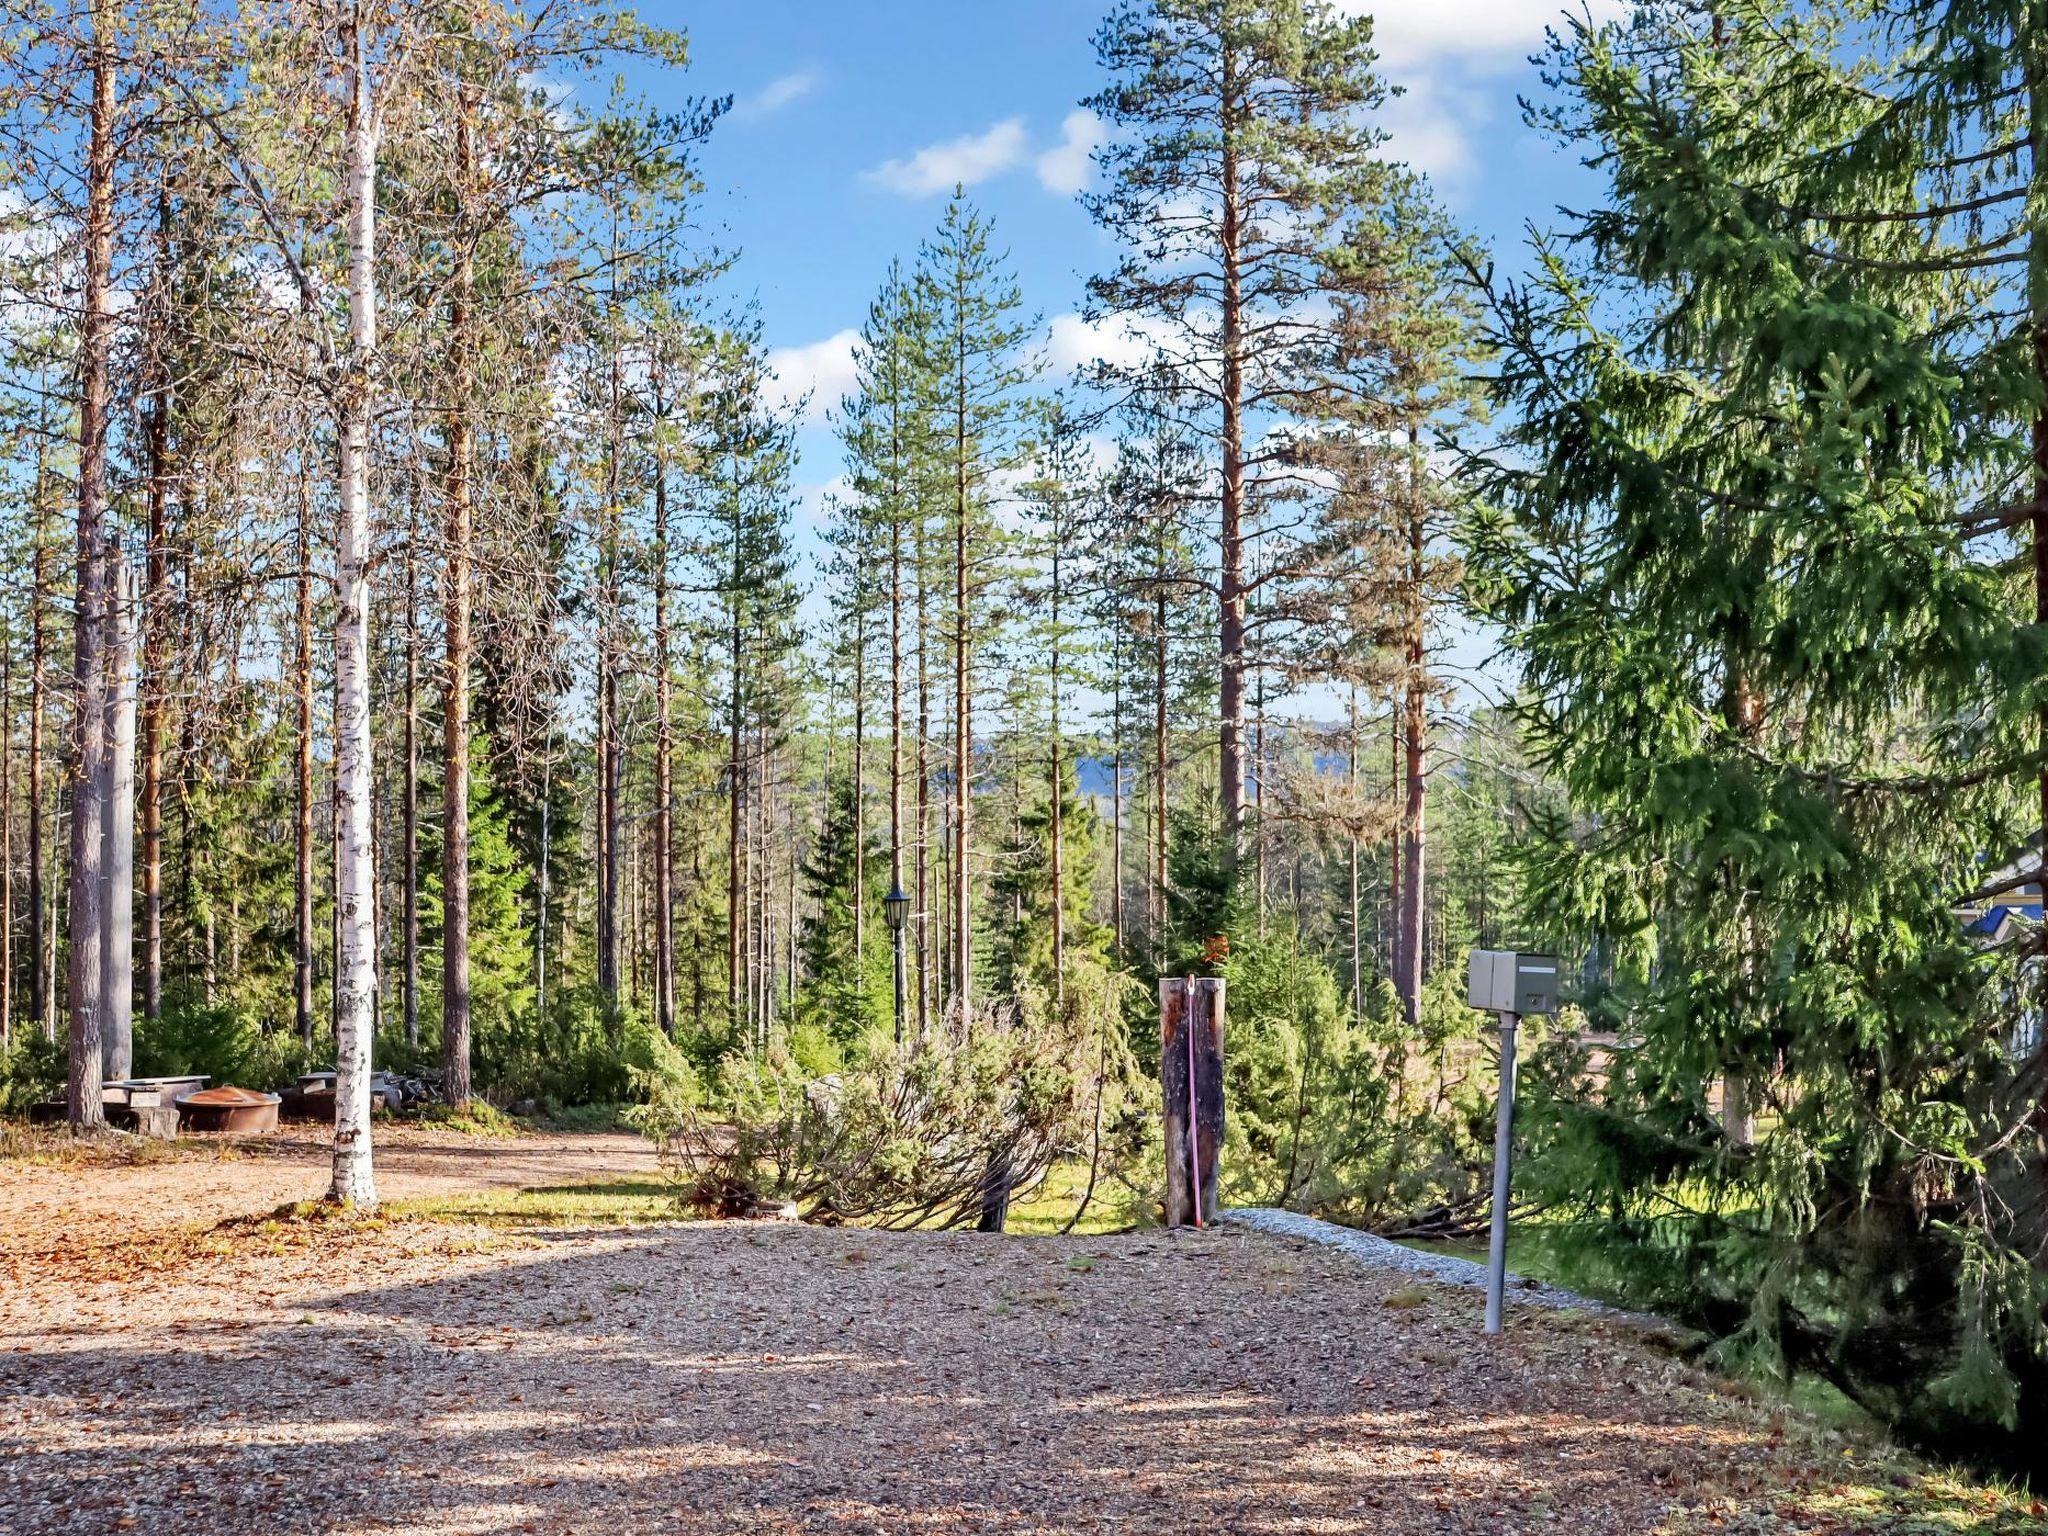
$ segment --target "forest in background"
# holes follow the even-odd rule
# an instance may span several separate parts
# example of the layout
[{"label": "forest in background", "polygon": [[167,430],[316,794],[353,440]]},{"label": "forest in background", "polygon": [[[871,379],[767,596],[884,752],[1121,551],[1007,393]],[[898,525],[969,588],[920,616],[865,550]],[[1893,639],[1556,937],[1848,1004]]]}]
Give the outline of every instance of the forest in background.
[{"label": "forest in background", "polygon": [[[792,419],[766,374],[757,318],[729,299],[736,262],[699,223],[693,153],[727,104],[710,97],[671,112],[563,84],[632,55],[683,64],[683,41],[604,12],[456,9],[439,17],[283,10],[232,40],[206,14],[50,16],[20,38],[10,104],[23,156],[10,238],[12,587],[6,631],[8,1028],[58,1039],[73,1012],[70,854],[83,365],[104,361],[92,541],[136,622],[136,978],[143,1067],[244,1050],[272,1077],[329,1057],[344,1002],[379,1032],[379,1062],[440,1065],[451,1096],[619,1099],[636,1030],[684,1040],[704,1062],[798,1026],[844,1050],[893,1014],[885,892],[908,891],[906,1013],[916,1031],[987,996],[1058,992],[1070,962],[1159,974],[1195,963],[1241,907],[1258,935],[1289,928],[1357,1000],[1391,978],[1413,1019],[1426,972],[1496,925],[1513,732],[1482,724],[1439,867],[1426,861],[1429,745],[1451,718],[1429,655],[1452,613],[1445,494],[1424,465],[1424,428],[1456,408],[1457,306],[1426,187],[1377,155],[1365,24],[1320,24],[1331,78],[1260,102],[1321,119],[1242,194],[1346,209],[1353,273],[1315,240],[1259,233],[1243,259],[1284,324],[1239,350],[1238,468],[1226,493],[1204,462],[1217,417],[1195,375],[1154,367],[1058,380],[989,223],[964,199],[877,284],[854,396],[831,404],[847,471],[820,543],[797,530]],[[1222,351],[1221,315],[1136,260],[1098,282],[1105,313],[1183,312],[1188,348]],[[1104,224],[1142,239],[1206,173],[1194,147],[1179,165],[1132,160]],[[362,657],[349,659],[334,530],[359,492],[333,467],[351,425],[363,438]],[[104,271],[56,234],[59,211],[106,224]],[[1317,485],[1406,485],[1395,522]],[[373,161],[372,236],[351,223],[348,178]],[[104,115],[104,207],[76,206]],[[358,897],[342,893],[352,815],[365,821]],[[355,312],[375,310],[374,379],[351,333]],[[1134,49],[1143,11],[1108,26],[1104,49]],[[94,282],[108,311],[90,339],[79,308]],[[1410,287],[1392,312],[1371,291],[1391,274]],[[1407,399],[1379,397],[1398,352]],[[1327,353],[1318,375],[1291,377],[1311,344]],[[366,997],[336,982],[366,963]]]},{"label": "forest in background", "polygon": [[[203,1071],[259,1088],[338,1068],[335,1198],[373,1203],[371,1066],[431,1075],[447,1105],[632,1101],[718,1209],[789,1197],[837,1217],[995,1227],[1056,1172],[1146,1214],[1160,1157],[1147,1088],[1157,978],[1201,970],[1230,981],[1231,1195],[1400,1230],[1457,1231],[1482,1214],[1491,1060],[1461,990],[1471,945],[1554,944],[1582,984],[1528,1073],[1528,1225],[1575,1274],[1712,1329],[1731,1361],[1821,1375],[1886,1421],[2021,1462],[2048,1389],[2042,1265],[2038,918],[1975,935],[1969,917],[2035,881],[2048,788],[2041,634],[2048,603],[2048,335],[2031,191],[2048,22],[2033,0],[1656,2],[1607,27],[1560,21],[1534,122],[1580,149],[1606,184],[1508,283],[1385,146],[1370,17],[1261,0],[1126,0],[1100,26],[1097,179],[1082,200],[1119,255],[1090,280],[1091,320],[1131,344],[1059,378],[994,227],[964,194],[874,282],[851,394],[829,405],[844,468],[819,531],[801,527],[793,406],[771,377],[738,252],[705,223],[698,151],[730,103],[716,91],[659,108],[607,83],[629,58],[686,78],[685,40],[605,6],[9,3],[0,50],[0,539],[0,1018],[8,1109],[54,1092],[89,1127],[101,1075]],[[1450,658],[1499,645],[1490,707]],[[888,894],[906,896],[899,1020]]]}]

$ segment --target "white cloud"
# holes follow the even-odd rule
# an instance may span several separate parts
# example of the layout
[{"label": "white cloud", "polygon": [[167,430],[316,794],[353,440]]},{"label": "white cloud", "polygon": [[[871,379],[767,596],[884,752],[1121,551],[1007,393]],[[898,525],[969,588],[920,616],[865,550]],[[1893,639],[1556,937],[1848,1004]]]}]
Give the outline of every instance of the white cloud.
[{"label": "white cloud", "polygon": [[892,159],[862,174],[864,180],[905,196],[926,196],[946,191],[957,185],[972,185],[1009,170],[1022,161],[1029,149],[1023,118],[1015,117],[996,123],[985,132],[922,148],[906,159]]},{"label": "white cloud", "polygon": [[1387,104],[1378,120],[1389,136],[1384,153],[1424,174],[1441,190],[1453,194],[1474,166],[1473,148],[1468,131],[1470,125],[1487,123],[1491,99],[1483,92],[1467,90],[1425,76]]},{"label": "white cloud", "polygon": [[771,81],[755,93],[738,101],[732,110],[733,117],[743,119],[758,119],[771,116],[812,94],[819,84],[818,72],[808,69],[783,75]]},{"label": "white cloud", "polygon": [[1371,14],[1382,72],[1402,92],[1385,107],[1379,122],[1391,134],[1387,153],[1429,176],[1454,201],[1476,164],[1475,141],[1500,132],[1501,103],[1512,100],[1496,77],[1542,49],[1547,28],[1566,31],[1568,16],[1589,15],[1596,24],[1626,16],[1633,0],[1335,0],[1338,9],[1352,15]]},{"label": "white cloud", "polygon": [[[1338,9],[1354,14],[1369,13],[1374,16],[1374,40],[1385,67],[1393,74],[1445,60],[1498,63],[1516,61],[1541,47],[1546,27],[1564,28],[1564,16],[1580,12],[1579,0],[1567,6],[1560,0],[1343,0],[1338,0]],[[1618,18],[1627,12],[1629,0],[1585,0],[1595,22]]]},{"label": "white cloud", "polygon": [[545,101],[547,113],[552,126],[558,130],[567,131],[573,127],[575,115],[572,106],[579,94],[573,83],[540,71],[529,70],[522,73],[521,80],[526,89],[537,94]]},{"label": "white cloud", "polygon": [[1092,321],[1078,313],[1068,312],[1051,319],[1045,358],[1053,375],[1062,375],[1103,362],[1125,367],[1145,363],[1168,333],[1167,323],[1150,317],[1110,318]]},{"label": "white cloud", "polygon": [[1069,197],[1082,191],[1092,179],[1091,155],[1107,138],[1106,128],[1099,116],[1084,108],[1077,108],[1063,119],[1061,143],[1037,156],[1036,170],[1039,181],[1048,192]]},{"label": "white cloud", "polygon": [[826,481],[799,485],[796,490],[799,512],[799,527],[815,531],[822,530],[830,525],[833,506],[846,500],[852,492],[852,481],[846,474],[839,474]]},{"label": "white cloud", "polygon": [[859,331],[848,327],[824,339],[807,345],[773,348],[766,361],[775,380],[774,403],[786,409],[809,394],[805,417],[809,421],[821,420],[827,410],[836,408],[843,396],[853,388],[856,378],[854,356],[859,340]]}]

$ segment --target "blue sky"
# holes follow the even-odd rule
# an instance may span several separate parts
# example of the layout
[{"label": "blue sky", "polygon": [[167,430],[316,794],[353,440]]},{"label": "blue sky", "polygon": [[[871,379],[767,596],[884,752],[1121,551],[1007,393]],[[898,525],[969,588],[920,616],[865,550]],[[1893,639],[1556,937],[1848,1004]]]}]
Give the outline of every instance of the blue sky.
[{"label": "blue sky", "polygon": [[[1108,0],[760,0],[747,4],[652,0],[640,8],[645,20],[687,30],[693,54],[686,89],[736,100],[704,154],[709,218],[742,250],[735,295],[757,299],[775,364],[788,390],[816,389],[798,477],[812,510],[838,471],[837,449],[821,416],[850,381],[849,342],[892,256],[910,257],[935,223],[956,177],[995,220],[1030,304],[1048,323],[1050,360],[1060,368],[1081,360],[1093,343],[1078,321],[1086,275],[1110,262],[1112,249],[1075,201],[1095,130],[1076,104],[1099,83],[1091,39]],[[1522,123],[1516,96],[1541,89],[1528,58],[1561,11],[1557,0],[1347,0],[1354,9],[1376,10],[1384,73],[1405,92],[1384,116],[1393,154],[1429,173],[1451,210],[1513,267],[1526,224],[1553,222],[1555,205],[1585,191],[1585,173]],[[635,82],[658,98],[677,82],[654,78]],[[1596,14],[1614,14],[1620,0],[1592,0]]]}]

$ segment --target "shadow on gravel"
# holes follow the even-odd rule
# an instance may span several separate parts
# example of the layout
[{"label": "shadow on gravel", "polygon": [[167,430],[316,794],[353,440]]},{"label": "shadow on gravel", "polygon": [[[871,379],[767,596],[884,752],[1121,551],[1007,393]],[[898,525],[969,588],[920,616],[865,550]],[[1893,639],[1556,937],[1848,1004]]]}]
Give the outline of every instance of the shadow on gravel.
[{"label": "shadow on gravel", "polygon": [[1588,1334],[1574,1366],[1538,1365],[1522,1347],[1478,1348],[1461,1301],[1393,1309],[1372,1282],[1332,1283],[1344,1270],[1229,1235],[1059,1241],[734,1225],[556,1232],[431,1283],[279,1297],[276,1323],[235,1327],[198,1316],[154,1338],[0,1355],[0,1528],[46,1533],[367,1531],[640,1533],[1305,1532],[1645,1533],[1672,1503],[1753,1479],[1764,1508],[1776,1476],[1758,1426],[1700,1428],[1699,1401],[1675,1402],[1651,1389],[1659,1370]]}]

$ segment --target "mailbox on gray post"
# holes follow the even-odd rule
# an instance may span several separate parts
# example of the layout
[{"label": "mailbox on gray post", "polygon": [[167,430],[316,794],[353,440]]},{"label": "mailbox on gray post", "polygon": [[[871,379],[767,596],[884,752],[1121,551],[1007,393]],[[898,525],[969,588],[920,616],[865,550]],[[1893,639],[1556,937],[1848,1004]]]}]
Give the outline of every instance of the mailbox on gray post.
[{"label": "mailbox on gray post", "polygon": [[1500,1025],[1500,1073],[1490,1234],[1485,1331],[1493,1335],[1501,1330],[1505,1272],[1505,1255],[1511,1186],[1511,1154],[1516,1072],[1516,1032],[1521,1016],[1553,1014],[1558,1002],[1558,962],[1554,955],[1501,951],[1476,950],[1471,953],[1468,974],[1468,1002],[1472,1007],[1495,1013]]},{"label": "mailbox on gray post", "polygon": [[1556,1010],[1558,991],[1558,963],[1555,956],[1507,951],[1476,950],[1471,953],[1468,974],[1468,1003],[1473,1007],[1498,1014],[1547,1015]]}]

